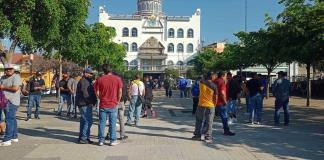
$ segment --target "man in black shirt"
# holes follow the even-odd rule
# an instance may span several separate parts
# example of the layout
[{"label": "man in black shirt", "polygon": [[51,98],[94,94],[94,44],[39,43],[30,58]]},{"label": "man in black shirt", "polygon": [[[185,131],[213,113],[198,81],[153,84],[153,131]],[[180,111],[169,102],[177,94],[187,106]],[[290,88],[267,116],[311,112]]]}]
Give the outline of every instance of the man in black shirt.
[{"label": "man in black shirt", "polygon": [[97,100],[94,89],[93,84],[91,79],[93,72],[91,68],[86,68],[84,71],[82,79],[81,79],[77,85],[76,92],[76,102],[75,104],[79,107],[80,115],[80,127],[79,140],[78,138],[79,143],[84,144],[88,144],[93,142],[90,139],[90,134],[91,128],[93,121],[92,107],[96,104]]},{"label": "man in black shirt", "polygon": [[250,123],[254,124],[254,120],[256,119],[256,123],[259,124],[261,123],[262,109],[262,95],[261,93],[264,88],[263,88],[261,80],[258,77],[256,73],[253,73],[252,77],[253,77],[252,79],[248,81],[247,86],[247,87],[249,91],[249,104],[250,110],[249,108],[250,113],[250,117],[249,122]]},{"label": "man in black shirt", "polygon": [[68,84],[69,76],[67,72],[66,72],[64,73],[63,74],[63,78],[59,83],[60,99],[60,101],[57,113],[58,116],[61,116],[63,107],[65,100],[67,103],[67,110],[71,104],[71,93],[69,87],[68,89]]},{"label": "man in black shirt", "polygon": [[32,107],[35,105],[36,108],[35,111],[34,115],[35,119],[40,119],[39,115],[40,111],[41,96],[42,92],[45,88],[45,83],[43,79],[42,80],[42,76],[41,72],[36,72],[36,74],[30,79],[28,84],[27,85],[28,94],[29,92],[27,111],[27,117],[25,120],[25,121],[29,121],[31,118],[32,111]]},{"label": "man in black shirt", "polygon": [[145,103],[143,105],[144,111],[144,115],[141,117],[147,117],[147,110],[150,110],[151,112],[152,117],[155,118],[156,114],[154,110],[153,109],[152,105],[153,95],[153,91],[154,85],[152,81],[150,81],[148,76],[144,77],[145,93]]}]

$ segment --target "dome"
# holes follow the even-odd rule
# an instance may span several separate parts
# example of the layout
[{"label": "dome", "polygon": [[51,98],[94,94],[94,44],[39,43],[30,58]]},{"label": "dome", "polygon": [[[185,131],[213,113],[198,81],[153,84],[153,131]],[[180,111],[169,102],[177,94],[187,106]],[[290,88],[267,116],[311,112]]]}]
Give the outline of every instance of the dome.
[{"label": "dome", "polygon": [[137,14],[139,15],[146,16],[153,16],[151,15],[159,16],[163,15],[162,2],[162,0],[138,0],[137,7],[138,5],[138,10]]}]

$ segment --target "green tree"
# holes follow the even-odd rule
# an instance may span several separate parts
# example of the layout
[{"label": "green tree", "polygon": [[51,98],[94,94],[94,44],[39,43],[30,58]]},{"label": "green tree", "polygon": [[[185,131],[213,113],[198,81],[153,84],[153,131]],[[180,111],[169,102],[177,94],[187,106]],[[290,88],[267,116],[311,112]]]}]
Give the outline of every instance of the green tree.
[{"label": "green tree", "polygon": [[179,77],[180,75],[179,74],[179,70],[177,69],[170,68],[166,68],[165,71],[166,76],[167,76],[171,77],[175,79]]},{"label": "green tree", "polygon": [[29,53],[34,52],[32,51],[45,42],[41,40],[49,38],[53,38],[54,34],[53,34],[57,28],[57,22],[60,17],[60,6],[59,4],[63,1],[55,0],[14,0],[16,1],[8,0],[2,0],[0,3],[0,38],[7,38],[11,40],[11,43],[8,55],[7,56],[7,61],[11,62],[12,55],[15,51],[16,47],[19,46],[24,52]]},{"label": "green tree", "polygon": [[116,32],[114,28],[110,27],[106,27],[104,24],[100,23],[96,23],[96,24],[90,26],[90,27],[86,34],[86,46],[85,44],[86,50],[85,57],[82,57],[81,60],[88,60],[88,63],[96,68],[104,63],[109,62],[115,69],[117,71],[121,72],[125,70],[124,59],[126,56],[126,51],[123,45],[113,42],[113,38],[116,36]]},{"label": "green tree", "polygon": [[[281,0],[280,3],[284,4],[285,8],[283,12],[278,16],[278,20],[282,23],[281,26],[285,32],[282,32],[282,42],[285,46],[284,50],[286,54],[289,54],[292,59],[304,64],[306,64],[307,74],[307,100],[306,105],[309,106],[310,104],[311,91],[310,90],[310,71],[311,65],[323,59],[324,57],[324,53],[323,49],[324,45],[324,2],[321,0],[307,1],[309,0]],[[278,25],[278,23],[274,23],[276,24],[271,25]]]},{"label": "green tree", "polygon": [[276,30],[275,30],[273,26],[272,28],[262,29],[256,32],[252,32],[246,33],[242,32],[237,34],[239,39],[240,39],[245,48],[249,55],[249,61],[256,65],[260,65],[266,68],[267,72],[267,97],[269,97],[270,79],[270,74],[280,65],[285,62],[289,62],[290,61],[285,54],[282,54],[282,50],[281,37],[282,36],[280,31]]}]

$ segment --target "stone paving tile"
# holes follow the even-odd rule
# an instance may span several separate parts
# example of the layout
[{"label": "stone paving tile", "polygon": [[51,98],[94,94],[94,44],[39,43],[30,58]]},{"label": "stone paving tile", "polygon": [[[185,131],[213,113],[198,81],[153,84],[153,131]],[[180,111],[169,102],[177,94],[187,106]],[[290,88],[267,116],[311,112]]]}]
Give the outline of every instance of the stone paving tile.
[{"label": "stone paving tile", "polygon": [[[232,160],[257,160],[290,159],[307,159],[322,160],[324,156],[324,118],[323,114],[324,108],[324,100],[314,100],[311,107],[302,107],[306,100],[298,98],[292,98],[291,106],[292,116],[292,122],[290,127],[273,127],[273,99],[271,98],[265,101],[264,125],[258,126],[249,125],[244,123],[247,117],[244,113],[244,109],[241,110],[238,118],[239,122],[230,126],[232,130],[238,134],[233,137],[227,137],[222,135],[222,127],[219,118],[215,119],[213,136],[215,137],[215,141],[211,145],[200,141],[192,141],[191,139],[194,128],[194,116],[189,112],[192,104],[190,99],[183,99],[177,98],[167,99],[161,96],[161,92],[156,92],[157,97],[153,102],[158,114],[158,119],[142,119],[140,128],[126,127],[129,140],[114,147],[107,146],[100,147],[96,145],[81,145],[77,144],[78,130],[79,125],[78,120],[74,120],[56,117],[52,109],[55,107],[55,98],[46,98],[43,102],[41,120],[32,120],[28,122],[23,121],[25,114],[25,107],[20,107],[18,126],[19,124],[20,142],[8,148],[0,148],[0,159],[16,160],[37,160],[41,159],[48,160],[116,160],[213,160],[217,159]],[[95,117],[95,124],[92,128],[92,138],[96,143],[98,130],[97,123],[97,117]]]}]

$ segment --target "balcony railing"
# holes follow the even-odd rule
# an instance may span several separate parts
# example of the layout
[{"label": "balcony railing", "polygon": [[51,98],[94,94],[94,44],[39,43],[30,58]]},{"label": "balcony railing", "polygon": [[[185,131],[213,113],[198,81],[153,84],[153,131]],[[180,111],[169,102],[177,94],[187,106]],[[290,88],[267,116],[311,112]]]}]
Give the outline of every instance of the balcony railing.
[{"label": "balcony railing", "polygon": [[144,65],[140,67],[142,68],[141,69],[144,71],[164,71],[166,67],[167,66],[160,65],[158,66]]}]

